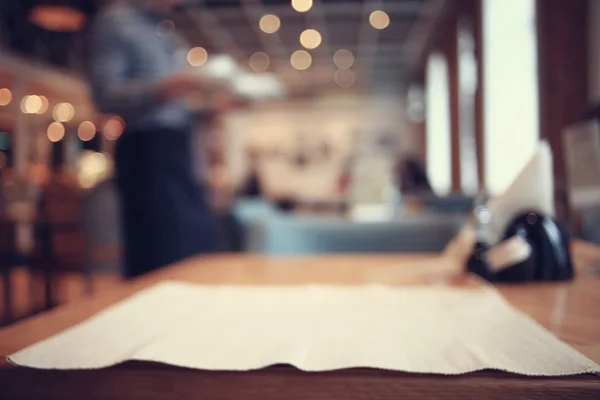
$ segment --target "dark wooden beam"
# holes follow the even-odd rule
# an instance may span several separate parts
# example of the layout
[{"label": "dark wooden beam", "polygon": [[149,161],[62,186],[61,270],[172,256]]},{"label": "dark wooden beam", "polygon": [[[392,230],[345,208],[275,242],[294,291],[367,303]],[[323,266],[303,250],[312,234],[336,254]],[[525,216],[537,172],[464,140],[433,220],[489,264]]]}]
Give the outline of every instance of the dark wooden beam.
[{"label": "dark wooden beam", "polygon": [[585,112],[587,105],[589,84],[588,79],[588,0],[537,0],[538,67],[539,72],[540,126],[540,137],[547,139],[552,149],[554,162],[555,198],[558,219],[570,224],[570,216],[567,192],[566,171],[562,132],[565,127],[577,121]]},{"label": "dark wooden beam", "polygon": [[479,184],[480,188],[486,188],[485,159],[485,140],[484,97],[485,86],[483,77],[484,71],[483,48],[483,23],[482,0],[463,0],[461,2],[464,6],[462,15],[470,21],[473,28],[475,43],[475,57],[477,64],[477,87],[475,97],[475,131],[477,158],[477,164]]},{"label": "dark wooden beam", "polygon": [[[419,156],[422,162],[422,165],[427,166],[427,122],[425,117],[422,122],[415,122],[414,125],[415,130],[419,136],[419,140],[420,148]],[[426,76],[425,69],[421,69],[416,76],[415,83],[425,90],[426,86]],[[425,115],[425,110],[423,110],[423,115]]]},{"label": "dark wooden beam", "polygon": [[465,24],[472,29],[474,44],[474,54],[477,65],[476,75],[475,112],[474,130],[475,135],[476,149],[477,169],[479,188],[485,188],[486,184],[485,173],[485,157],[484,112],[484,93],[483,70],[484,72],[483,50],[482,0],[452,0],[451,2],[457,15],[458,24]]},{"label": "dark wooden beam", "polygon": [[[452,184],[453,190],[460,190],[460,152],[459,137],[460,133],[459,116],[460,111],[459,106],[460,91],[458,77],[457,30],[459,22],[464,22],[471,26],[473,30],[475,45],[475,56],[477,63],[477,88],[475,102],[475,133],[479,187],[484,188],[486,184],[485,170],[484,123],[483,43],[482,10],[482,0],[447,0],[436,26],[432,33],[418,67],[413,73],[413,82],[424,82],[424,78],[428,56],[435,51],[441,51],[447,59],[450,79],[449,83],[450,93],[452,149]],[[425,145],[423,145],[423,152],[426,152]]]},{"label": "dark wooden beam", "polygon": [[460,99],[459,76],[458,43],[458,14],[455,8],[448,13],[446,21],[446,28],[442,37],[442,49],[447,61],[448,68],[449,90],[450,120],[451,150],[451,164],[452,192],[461,192],[460,131]]}]

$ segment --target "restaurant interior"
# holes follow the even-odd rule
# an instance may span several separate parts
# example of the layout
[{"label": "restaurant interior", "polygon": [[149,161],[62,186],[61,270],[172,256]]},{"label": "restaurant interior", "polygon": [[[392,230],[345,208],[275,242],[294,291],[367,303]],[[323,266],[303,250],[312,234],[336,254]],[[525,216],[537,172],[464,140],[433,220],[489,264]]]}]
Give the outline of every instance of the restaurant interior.
[{"label": "restaurant interior", "polygon": [[[283,305],[300,289],[285,284],[357,285],[365,282],[396,286],[403,280],[428,285],[460,281],[497,283],[509,303],[595,362],[600,362],[600,282],[599,278],[600,132],[596,126],[600,101],[600,1],[584,0],[193,0],[181,2],[155,25],[157,38],[176,36],[186,43],[184,73],[227,84],[227,95],[208,96],[200,91],[181,99],[194,116],[191,150],[194,158],[194,177],[203,188],[223,246],[219,253],[199,254],[130,280],[125,277],[123,209],[116,179],[116,150],[128,131],[128,116],[102,112],[95,102],[89,71],[100,61],[90,57],[94,20],[110,0],[0,0],[0,343],[3,357],[56,333],[153,283],[190,276],[190,281],[214,287],[245,284],[276,286]],[[598,398],[600,387],[597,377],[564,385],[584,397]],[[114,397],[105,376],[96,398],[177,398],[160,395],[146,397],[126,384],[129,396]],[[9,359],[9,363],[54,368],[40,353]],[[164,288],[164,297],[192,299],[191,289]],[[462,388],[492,399],[493,394],[466,380]],[[64,392],[56,397],[41,391],[24,398],[81,398]],[[336,389],[315,376],[315,380],[332,399]],[[291,364],[308,371],[315,365],[304,359]],[[46,334],[33,334],[34,327],[52,326]],[[391,398],[373,391],[373,396],[343,398]],[[289,398],[310,398],[300,390]],[[206,398],[229,398],[222,391]],[[506,390],[523,393],[509,382]],[[194,368],[195,361],[174,364]],[[230,369],[225,360],[214,369]],[[211,369],[213,364],[199,362],[201,369]],[[269,394],[285,394],[284,385]],[[249,389],[247,398],[263,398]],[[548,307],[538,311],[536,300]],[[464,381],[443,381],[451,386]],[[567,281],[549,284],[533,281]]]}]

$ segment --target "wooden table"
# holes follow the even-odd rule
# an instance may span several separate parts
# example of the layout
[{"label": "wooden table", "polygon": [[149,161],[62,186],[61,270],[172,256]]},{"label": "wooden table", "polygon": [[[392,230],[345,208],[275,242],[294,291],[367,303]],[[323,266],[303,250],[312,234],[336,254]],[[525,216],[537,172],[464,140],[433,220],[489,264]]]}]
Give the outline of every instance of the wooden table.
[{"label": "wooden table", "polygon": [[[364,369],[355,369],[322,373],[305,373],[288,366],[276,366],[253,372],[215,372],[185,369],[156,364],[130,362],[107,369],[91,371],[44,371],[13,367],[3,360],[0,364],[0,399],[47,399],[243,399],[375,399],[438,398],[442,396],[453,398],[507,398],[511,395],[532,398],[600,398],[600,376],[584,376],[557,378],[533,378],[492,371],[487,371],[458,376],[420,375]],[[56,309],[4,329],[0,330],[0,354],[7,355],[61,331],[147,286],[168,279],[208,284],[285,285],[316,283],[339,285],[355,285],[378,282],[395,285],[427,281],[454,267],[452,259],[423,254],[404,255],[352,255],[328,256],[300,259],[268,259],[257,256],[219,256],[189,260],[74,303]],[[500,290],[512,304],[534,318],[559,337],[595,361],[600,363],[600,278],[585,273],[585,267],[600,257],[600,250],[584,243],[574,243],[574,254],[579,273],[575,281],[567,283],[501,286]],[[430,271],[416,276],[406,271]]]}]

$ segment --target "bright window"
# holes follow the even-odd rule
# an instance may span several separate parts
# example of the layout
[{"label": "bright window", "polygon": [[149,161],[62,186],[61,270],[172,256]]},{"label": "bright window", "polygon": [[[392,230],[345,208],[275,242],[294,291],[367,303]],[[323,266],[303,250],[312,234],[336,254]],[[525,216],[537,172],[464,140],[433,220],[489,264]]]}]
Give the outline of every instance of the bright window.
[{"label": "bright window", "polygon": [[429,56],[426,74],[426,127],[427,171],[432,188],[437,195],[447,195],[452,189],[452,181],[450,117],[449,84],[448,68],[446,60],[442,55],[433,53]]},{"label": "bright window", "polygon": [[484,84],[485,100],[484,110],[485,130],[485,167],[487,188],[491,194],[502,193],[511,183],[532,155],[538,141],[539,135],[537,53],[537,39],[535,27],[535,0],[484,0],[483,5]]},{"label": "bright window", "polygon": [[477,62],[475,56],[475,44],[473,32],[470,25],[463,22],[459,24],[458,35],[458,69],[459,97],[460,155],[461,189],[463,193],[471,195],[476,194],[479,189],[476,140],[475,133],[475,96],[477,88]]}]

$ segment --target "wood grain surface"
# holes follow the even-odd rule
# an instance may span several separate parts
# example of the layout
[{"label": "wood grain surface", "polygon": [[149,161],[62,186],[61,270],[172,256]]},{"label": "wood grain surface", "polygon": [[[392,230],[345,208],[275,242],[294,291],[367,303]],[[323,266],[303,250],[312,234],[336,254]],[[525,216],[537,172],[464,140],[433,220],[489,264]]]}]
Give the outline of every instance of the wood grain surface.
[{"label": "wood grain surface", "polygon": [[[267,399],[284,397],[288,399],[342,399],[455,398],[505,398],[510,395],[532,398],[600,398],[600,377],[584,376],[561,378],[533,378],[492,371],[449,377],[356,369],[321,373],[305,373],[288,366],[277,366],[253,372],[213,372],[184,369],[157,364],[130,362],[108,369],[89,371],[44,371],[15,367],[3,362],[0,366],[0,399],[190,399],[195,398],[218,399]],[[127,283],[123,282],[101,293],[0,330],[0,354],[7,355],[61,331],[89,317],[106,307],[150,285],[169,279],[208,284],[281,285],[312,283],[338,285],[357,285],[376,282],[392,285],[419,284],[482,284],[475,279],[459,274],[460,266],[452,258],[425,254],[403,255],[350,255],[271,259],[258,256],[220,256],[192,259]],[[500,290],[513,305],[532,317],[563,340],[594,360],[600,363],[600,277],[588,274],[588,266],[600,257],[600,249],[580,242],[573,245],[578,274],[575,280],[567,283],[535,284],[516,286],[498,286]]]}]

